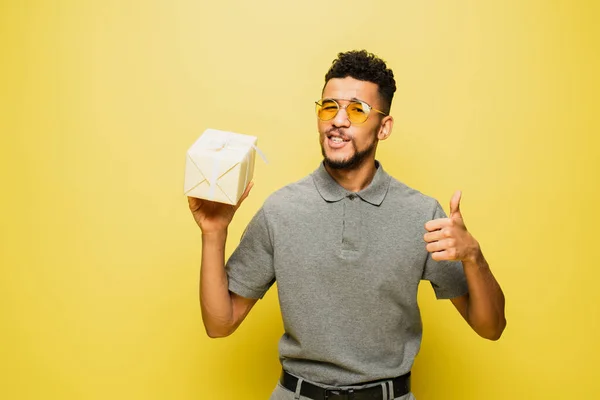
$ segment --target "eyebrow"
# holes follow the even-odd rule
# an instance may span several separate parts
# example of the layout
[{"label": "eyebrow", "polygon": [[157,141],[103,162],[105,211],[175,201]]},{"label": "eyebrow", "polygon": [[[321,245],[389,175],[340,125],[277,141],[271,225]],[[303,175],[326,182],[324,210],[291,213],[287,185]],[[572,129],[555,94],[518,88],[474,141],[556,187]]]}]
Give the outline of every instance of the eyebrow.
[{"label": "eyebrow", "polygon": [[366,103],[367,102],[361,99],[357,99],[359,98],[354,97],[350,99],[343,99],[339,98],[327,97],[328,98],[323,98],[323,100],[332,99],[330,100],[343,101],[355,101],[362,102]]}]

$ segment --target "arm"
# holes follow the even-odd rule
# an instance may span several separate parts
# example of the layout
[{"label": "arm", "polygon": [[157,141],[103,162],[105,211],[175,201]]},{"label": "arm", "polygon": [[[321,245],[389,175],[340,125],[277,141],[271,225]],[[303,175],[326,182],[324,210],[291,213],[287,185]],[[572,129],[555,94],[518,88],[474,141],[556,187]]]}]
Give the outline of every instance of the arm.
[{"label": "arm", "polygon": [[228,227],[235,213],[250,191],[252,184],[250,184],[236,206],[213,202],[196,198],[188,197],[189,206],[196,222],[202,231],[202,255],[200,279],[200,299],[203,322],[208,336],[213,338],[229,336],[240,325],[258,299],[248,299],[229,292],[227,275],[225,271],[225,247]]},{"label": "arm", "polygon": [[441,218],[430,221],[425,225],[428,232],[423,236],[427,243],[427,248],[434,260],[461,260],[469,290],[468,294],[452,299],[453,304],[477,334],[491,340],[499,339],[506,325],[505,311],[505,299],[502,291],[482,253],[479,244],[467,230],[462,217],[459,206],[461,193],[457,192],[451,200],[451,213],[449,218]]},{"label": "arm", "polygon": [[469,293],[457,298],[451,299],[452,303],[467,322],[480,336],[492,340],[498,340],[500,337],[506,325],[505,312],[504,314],[505,301],[503,293],[498,283],[494,277],[482,253],[480,252],[477,260],[463,261],[464,270],[469,289]]},{"label": "arm", "polygon": [[228,290],[228,280],[224,265],[224,256],[227,231],[202,233],[202,254],[200,284],[200,299],[203,322],[208,336],[214,338],[227,336],[234,332],[244,319],[258,299],[250,299],[242,297]]}]

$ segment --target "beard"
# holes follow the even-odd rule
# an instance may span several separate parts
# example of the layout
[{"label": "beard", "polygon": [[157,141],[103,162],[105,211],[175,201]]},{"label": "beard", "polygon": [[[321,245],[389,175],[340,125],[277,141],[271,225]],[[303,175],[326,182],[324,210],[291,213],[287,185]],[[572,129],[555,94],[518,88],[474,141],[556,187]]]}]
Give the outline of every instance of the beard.
[{"label": "beard", "polygon": [[369,156],[375,151],[376,146],[376,142],[375,140],[371,143],[367,149],[360,151],[357,148],[354,140],[351,140],[350,143],[353,147],[354,153],[351,157],[341,160],[333,160],[327,157],[323,143],[321,143],[321,148],[324,159],[324,164],[329,167],[336,170],[350,170],[357,169],[365,160]]}]

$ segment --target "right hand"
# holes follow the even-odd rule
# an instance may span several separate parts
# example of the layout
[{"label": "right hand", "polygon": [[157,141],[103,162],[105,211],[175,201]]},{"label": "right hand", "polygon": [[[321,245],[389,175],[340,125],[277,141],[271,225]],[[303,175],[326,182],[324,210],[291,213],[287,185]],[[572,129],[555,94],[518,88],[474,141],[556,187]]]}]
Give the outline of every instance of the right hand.
[{"label": "right hand", "polygon": [[188,196],[188,203],[191,211],[196,222],[204,234],[226,231],[235,213],[247,196],[253,186],[253,182],[250,182],[236,205],[231,205]]}]

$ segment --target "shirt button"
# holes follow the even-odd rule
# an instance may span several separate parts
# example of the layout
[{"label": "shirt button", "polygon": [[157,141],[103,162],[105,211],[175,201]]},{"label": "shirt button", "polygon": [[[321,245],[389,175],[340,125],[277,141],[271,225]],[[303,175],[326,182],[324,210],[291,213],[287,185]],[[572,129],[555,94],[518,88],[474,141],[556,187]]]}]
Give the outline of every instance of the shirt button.
[{"label": "shirt button", "polygon": [[356,197],[356,195],[355,194],[352,194],[348,195],[348,197],[350,200],[354,200]]}]

